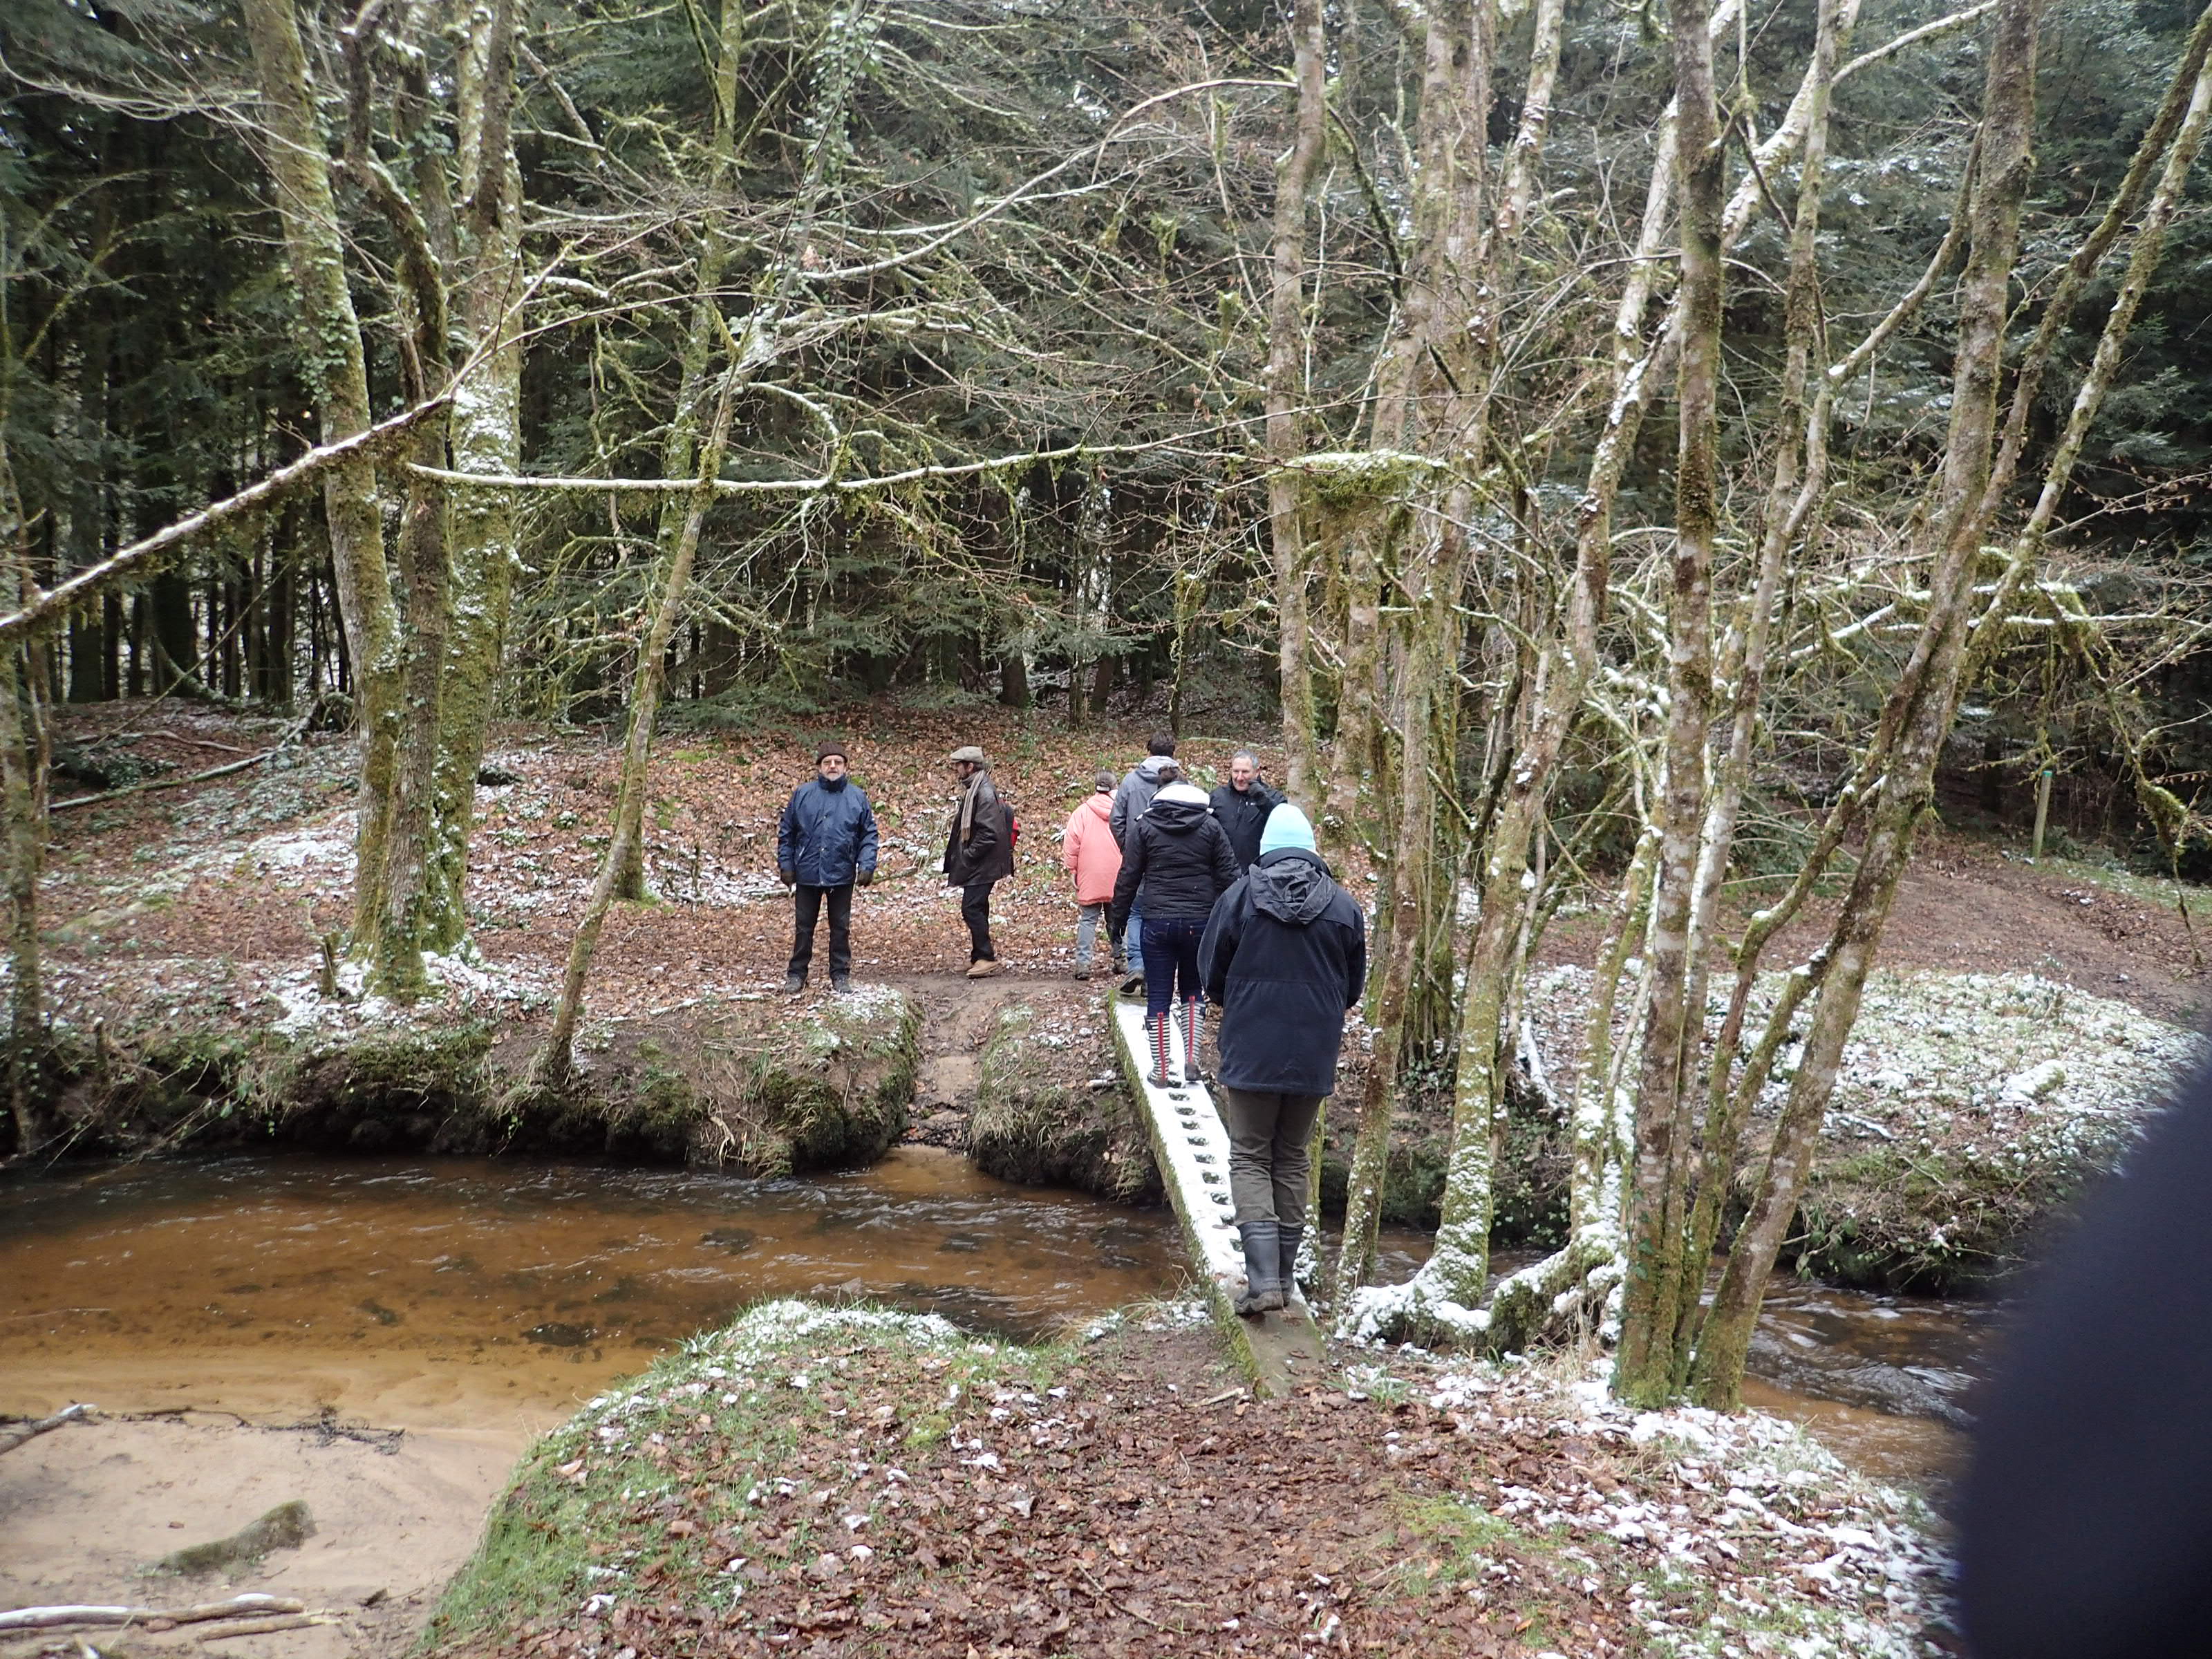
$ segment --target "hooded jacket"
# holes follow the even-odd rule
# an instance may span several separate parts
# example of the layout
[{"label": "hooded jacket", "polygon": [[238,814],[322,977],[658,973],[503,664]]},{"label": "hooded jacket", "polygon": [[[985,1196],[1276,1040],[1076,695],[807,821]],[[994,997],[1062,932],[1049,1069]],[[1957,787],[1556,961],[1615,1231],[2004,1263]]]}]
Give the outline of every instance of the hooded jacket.
[{"label": "hooded jacket", "polygon": [[1231,783],[1224,782],[1212,789],[1208,803],[1230,840],[1240,872],[1259,862],[1261,840],[1268,816],[1285,798],[1255,779],[1248,790],[1239,793]]},{"label": "hooded jacket", "polygon": [[1129,844],[1131,827],[1144,815],[1164,785],[1162,773],[1176,766],[1172,757],[1148,756],[1127,775],[1115,793],[1109,823],[1115,843],[1126,850]]},{"label": "hooded jacket", "polygon": [[1176,786],[1160,792],[1130,830],[1114,890],[1109,922],[1115,938],[1122,935],[1132,907],[1140,908],[1147,922],[1173,919],[1202,921],[1209,915],[1218,897],[1236,882],[1238,872],[1226,836],[1194,787]]},{"label": "hooded jacket", "polygon": [[1078,805],[1066,821],[1063,835],[1062,857],[1064,866],[1075,877],[1079,902],[1085,905],[1109,903],[1122,860],[1121,850],[1110,833],[1110,796],[1096,791]]},{"label": "hooded jacket", "polygon": [[1365,917],[1358,903],[1336,884],[1319,854],[1295,848],[1268,852],[1216,904],[1200,947],[1200,975],[1208,999],[1218,1006],[1219,1082],[1227,1088],[1304,1096],[1328,1096],[1334,1091],[1345,1013],[1360,1003],[1366,974]]},{"label": "hooded jacket", "polygon": [[832,781],[816,776],[793,790],[778,827],[777,863],[798,884],[825,888],[843,886],[876,868],[878,848],[878,829],[866,793],[847,776]]},{"label": "hooded jacket", "polygon": [[[943,866],[947,884],[963,887],[1010,878],[1014,872],[1014,853],[1006,832],[1006,816],[988,769],[980,768],[967,780],[953,812]],[[963,810],[969,823],[967,838],[962,841]]]}]

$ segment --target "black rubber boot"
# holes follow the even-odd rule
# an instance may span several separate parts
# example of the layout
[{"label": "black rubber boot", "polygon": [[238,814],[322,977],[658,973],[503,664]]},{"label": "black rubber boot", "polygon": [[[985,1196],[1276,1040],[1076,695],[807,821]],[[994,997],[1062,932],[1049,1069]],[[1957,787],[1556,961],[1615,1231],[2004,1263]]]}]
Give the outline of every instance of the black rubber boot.
[{"label": "black rubber boot", "polygon": [[1146,1077],[1147,1083],[1157,1087],[1172,1087],[1176,1080],[1170,1069],[1170,1021],[1163,1018],[1153,1022],[1150,1032],[1154,1058],[1154,1068]]},{"label": "black rubber boot", "polygon": [[1280,1224],[1279,1228],[1279,1286],[1282,1299],[1277,1305],[1286,1307],[1297,1286],[1297,1263],[1305,1230],[1303,1225]]},{"label": "black rubber boot", "polygon": [[1285,1306],[1281,1279],[1279,1224],[1273,1218],[1238,1224],[1247,1274],[1247,1290],[1234,1301],[1235,1311],[1241,1316],[1254,1316]]},{"label": "black rubber boot", "polygon": [[1190,998],[1184,1000],[1184,1078],[1186,1082],[1198,1082],[1201,1077],[1200,1055],[1203,1034],[1203,999]]}]

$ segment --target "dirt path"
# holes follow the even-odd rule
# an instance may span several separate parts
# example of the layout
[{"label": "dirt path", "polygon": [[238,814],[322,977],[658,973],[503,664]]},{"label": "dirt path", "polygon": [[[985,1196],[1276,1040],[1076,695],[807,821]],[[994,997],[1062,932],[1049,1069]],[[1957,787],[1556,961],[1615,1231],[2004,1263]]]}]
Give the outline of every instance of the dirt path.
[{"label": "dirt path", "polygon": [[886,981],[913,995],[923,1012],[921,1057],[908,1139],[956,1149],[965,1148],[968,1121],[978,1082],[981,1055],[1000,1010],[1012,1003],[1048,993],[1057,998],[1069,981],[1056,976],[1012,975],[973,981],[959,974],[889,975]]},{"label": "dirt path", "polygon": [[[180,1418],[100,1421],[46,1434],[0,1460],[0,1606],[76,1603],[167,1604],[254,1591],[295,1598],[337,1616],[335,1624],[201,1645],[191,1629],[127,1638],[131,1654],[222,1652],[298,1659],[383,1659],[407,1652],[444,1583],[473,1550],[483,1516],[527,1440],[520,1431],[463,1431],[346,1435],[313,1425],[291,1430],[248,1427],[228,1417],[198,1413]],[[228,1580],[141,1577],[143,1567],[175,1549],[229,1535],[275,1505],[296,1498],[307,1503],[317,1530],[299,1549],[277,1552]],[[0,1642],[3,1659],[48,1651],[79,1652],[63,1632]],[[111,1653],[101,1632],[85,1632]]]}]

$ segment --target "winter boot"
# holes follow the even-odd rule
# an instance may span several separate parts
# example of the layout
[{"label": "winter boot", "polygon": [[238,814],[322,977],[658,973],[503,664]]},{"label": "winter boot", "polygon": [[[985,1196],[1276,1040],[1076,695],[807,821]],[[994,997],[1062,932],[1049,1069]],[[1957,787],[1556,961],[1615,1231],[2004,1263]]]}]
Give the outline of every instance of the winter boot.
[{"label": "winter boot", "polygon": [[1234,1301],[1235,1312],[1242,1316],[1255,1316],[1285,1306],[1281,1279],[1279,1224],[1272,1218],[1238,1224],[1247,1274],[1247,1290]]},{"label": "winter boot", "polygon": [[804,992],[807,981],[804,975],[795,973],[788,973],[781,988],[786,994],[795,994]]},{"label": "winter boot", "polygon": [[1297,1258],[1305,1231],[1303,1225],[1279,1224],[1279,1286],[1283,1300],[1279,1305],[1287,1306],[1291,1297],[1296,1291],[1297,1279]]},{"label": "winter boot", "polygon": [[849,994],[852,990],[852,983],[849,975],[837,974],[832,975],[832,994],[842,995]]},{"label": "winter boot", "polygon": [[1170,1069],[1170,1020],[1161,1018],[1152,1024],[1150,1033],[1154,1058],[1154,1066],[1145,1080],[1154,1087],[1171,1087],[1176,1080]]},{"label": "winter boot", "polygon": [[1203,1011],[1205,1005],[1202,999],[1190,998],[1184,1000],[1184,1078],[1187,1082],[1198,1082],[1201,1076],[1200,1057],[1204,1029]]}]

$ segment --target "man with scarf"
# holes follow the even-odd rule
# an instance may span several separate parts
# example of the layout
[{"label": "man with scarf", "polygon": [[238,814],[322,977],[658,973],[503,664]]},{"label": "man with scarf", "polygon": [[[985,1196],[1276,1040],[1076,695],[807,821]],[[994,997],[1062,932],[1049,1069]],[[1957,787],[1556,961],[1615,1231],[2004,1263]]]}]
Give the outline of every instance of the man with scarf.
[{"label": "man with scarf", "polygon": [[830,927],[829,957],[832,990],[841,994],[850,990],[851,951],[849,928],[854,887],[872,883],[878,860],[878,834],[867,797],[848,777],[847,750],[841,743],[825,742],[817,748],[817,775],[793,791],[781,819],[777,848],[778,876],[794,896],[794,944],[783,989],[793,995],[805,988],[818,917],[826,898]]},{"label": "man with scarf", "polygon": [[979,978],[994,975],[1002,971],[993,948],[989,926],[989,899],[994,884],[1014,874],[1014,854],[1008,815],[993,782],[983,750],[966,744],[947,757],[960,789],[944,860],[946,884],[962,889],[961,911],[970,936],[971,957],[967,976]]}]

